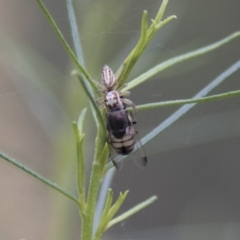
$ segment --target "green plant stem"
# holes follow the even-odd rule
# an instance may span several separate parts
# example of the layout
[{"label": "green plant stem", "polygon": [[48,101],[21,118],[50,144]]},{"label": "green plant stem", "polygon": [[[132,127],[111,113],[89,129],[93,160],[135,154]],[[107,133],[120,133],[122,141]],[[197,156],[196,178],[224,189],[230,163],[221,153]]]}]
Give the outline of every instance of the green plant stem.
[{"label": "green plant stem", "polygon": [[109,154],[108,150],[108,146],[105,140],[100,137],[104,133],[102,132],[106,130],[99,127],[98,128],[98,132],[95,144],[95,150],[94,161],[93,161],[91,174],[89,186],[88,191],[87,203],[84,214],[82,214],[82,230],[81,232],[82,236],[81,240],[91,240],[94,233],[93,232],[94,220],[96,208],[97,200],[101,182],[104,175],[104,168]]},{"label": "green plant stem", "polygon": [[25,166],[20,163],[19,163],[14,159],[1,152],[0,153],[0,157],[12,164],[29,174],[35,178],[39,180],[47,185],[52,188],[56,190],[64,195],[79,205],[78,200],[75,196],[58,186],[57,184],[50,181],[39,174],[38,174],[29,168]]},{"label": "green plant stem", "polygon": [[[86,82],[81,74],[75,73],[77,76],[85,92],[90,100],[93,113],[96,121],[97,129],[98,133],[96,139],[96,144],[95,153],[90,180],[87,202],[84,211],[80,212],[82,219],[82,230],[81,232],[82,238],[80,239],[85,240],[92,239],[93,231],[93,225],[96,205],[99,188],[103,175],[104,171],[104,167],[108,156],[108,148],[106,144],[105,145],[106,139],[106,132],[105,123],[98,107],[93,97],[92,89],[88,88],[87,82]],[[81,59],[82,57],[82,51],[80,45],[77,43],[81,41],[76,38],[74,36],[79,36],[78,29],[77,31],[77,26],[71,0],[67,0],[69,16],[70,16],[70,23],[73,35],[73,40],[77,54],[79,52]],[[97,84],[94,86],[98,86]]]},{"label": "green plant stem", "polygon": [[[216,100],[224,99],[237,96],[240,95],[240,90],[235,90],[237,91],[233,91],[225,93],[214,95],[209,96],[207,97],[191,99],[179,100],[174,100],[161,102],[145,104],[136,106],[137,111],[151,109],[162,107],[176,106],[191,103],[201,103],[208,102]],[[131,107],[127,110],[132,111]]]},{"label": "green plant stem", "polygon": [[92,171],[91,173],[90,184],[88,193],[87,206],[86,211],[86,215],[83,219],[82,226],[82,240],[90,240],[92,239],[93,231],[93,227],[95,211],[98,193],[100,185],[102,178],[102,173],[100,170],[100,165],[99,163],[96,159],[93,163]]}]

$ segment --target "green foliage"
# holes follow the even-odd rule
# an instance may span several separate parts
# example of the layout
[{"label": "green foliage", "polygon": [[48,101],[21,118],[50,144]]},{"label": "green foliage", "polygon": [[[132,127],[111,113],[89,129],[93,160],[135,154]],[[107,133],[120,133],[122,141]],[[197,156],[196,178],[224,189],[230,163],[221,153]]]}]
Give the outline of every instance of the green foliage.
[{"label": "green foliage", "polygon": [[[63,45],[78,69],[72,73],[78,78],[91,104],[91,111],[95,119],[97,130],[97,134],[95,142],[94,158],[92,162],[92,168],[88,190],[86,192],[86,171],[84,153],[84,141],[85,133],[83,133],[83,124],[86,113],[86,109],[82,110],[77,123],[73,121],[73,129],[76,141],[77,163],[77,176],[76,180],[77,184],[78,196],[74,196],[43,177],[17,162],[5,154],[0,153],[1,157],[51,187],[63,194],[77,204],[82,221],[81,236],[81,240],[88,240],[92,239],[96,240],[100,239],[106,230],[115,224],[133,215],[154,202],[158,198],[154,196],[139,204],[126,212],[115,218],[114,217],[128,195],[128,191],[121,193],[115,203],[113,203],[113,193],[112,188],[108,190],[105,206],[99,221],[96,232],[94,232],[93,226],[97,202],[100,186],[106,172],[113,166],[111,163],[107,164],[109,153],[108,143],[106,141],[106,131],[104,117],[96,104],[92,94],[98,90],[98,84],[92,78],[86,69],[76,56],[70,47],[48,11],[41,0],[37,1],[53,28]],[[155,19],[152,20],[152,24],[148,26],[148,16],[147,11],[143,12],[141,27],[141,35],[139,41],[120,66],[116,74],[120,88],[127,80],[134,66],[149,43],[159,29],[172,20],[176,18],[174,15],[162,20],[168,1],[169,0],[163,0]],[[137,78],[133,80],[123,89],[128,90],[142,83],[161,71],[180,62],[205,54],[218,48],[229,42],[239,36],[239,31],[215,43],[205,47],[168,60],[156,66]],[[137,110],[145,110],[153,108],[190,103],[197,103],[226,98],[240,95],[240,90],[222,94],[192,99],[153,103],[136,106]],[[153,135],[148,141],[154,139]]]}]

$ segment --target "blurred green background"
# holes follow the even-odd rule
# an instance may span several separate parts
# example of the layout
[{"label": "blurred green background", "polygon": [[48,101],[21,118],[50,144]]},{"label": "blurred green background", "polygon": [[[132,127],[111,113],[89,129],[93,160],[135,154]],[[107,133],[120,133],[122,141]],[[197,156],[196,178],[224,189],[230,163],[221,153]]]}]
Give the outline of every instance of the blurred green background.
[{"label": "blurred green background", "polygon": [[[116,197],[120,191],[129,189],[130,193],[121,210],[126,210],[156,193],[159,200],[143,211],[108,230],[103,239],[157,239],[178,240],[207,239],[240,239],[240,146],[240,120],[239,97],[230,99],[201,104],[197,106],[145,147],[149,161],[148,167],[144,170],[139,169],[130,161],[124,163],[123,169],[116,174],[112,187]],[[35,1],[29,0],[0,0],[0,7],[0,140],[0,150],[47,178],[75,193],[75,146],[71,123],[76,120],[83,107],[90,107],[78,81],[70,76],[70,71],[75,67]],[[0,160],[0,239],[7,240],[17,239],[54,240],[79,239],[80,229],[80,221],[77,208],[70,200],[5,161]],[[100,80],[100,76],[103,65],[108,64],[115,72],[136,43],[139,36],[140,23],[143,10],[148,10],[150,19],[154,17],[162,1],[154,0],[74,0],[75,7],[87,69],[96,80]],[[169,58],[214,42],[240,29],[240,0],[170,0],[165,16],[177,15],[177,19],[166,25],[154,38],[135,67],[130,78],[136,77],[148,69]],[[136,105],[145,103],[189,98],[240,58],[240,38],[205,56],[180,64],[157,75],[152,79],[131,91],[131,99]],[[137,128],[142,137],[179,108],[172,107],[141,112],[137,114],[138,123]],[[72,41],[65,0],[45,0],[44,2],[72,47]],[[85,149],[88,171],[91,163],[95,127],[89,110],[85,127],[86,138]],[[210,94],[215,94],[240,89],[240,74],[238,71]]]}]

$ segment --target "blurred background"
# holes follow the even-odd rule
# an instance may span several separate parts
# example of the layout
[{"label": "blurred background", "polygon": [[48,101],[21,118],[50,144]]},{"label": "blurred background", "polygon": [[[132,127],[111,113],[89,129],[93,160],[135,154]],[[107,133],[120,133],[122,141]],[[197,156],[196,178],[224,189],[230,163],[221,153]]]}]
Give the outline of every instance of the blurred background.
[{"label": "blurred background", "polygon": [[[240,238],[240,146],[240,120],[239,97],[200,104],[195,107],[178,121],[144,147],[150,163],[144,171],[130,161],[125,162],[122,170],[116,173],[112,186],[116,197],[120,191],[131,190],[120,212],[124,211],[153,195],[157,195],[158,199],[154,204],[123,222],[116,225],[105,233],[103,239],[165,239],[169,240],[222,239],[234,240]],[[74,193],[76,192],[75,182],[75,143],[71,125],[84,107],[90,108],[88,102],[77,80],[71,77],[70,73],[75,67],[36,2],[31,0],[0,0],[0,150],[47,178]],[[80,229],[80,220],[77,208],[73,202],[14,166],[0,158],[0,240],[20,239],[53,240],[79,239]],[[148,10],[150,19],[154,17],[162,1],[156,0],[90,0],[75,0],[74,4],[87,68],[95,80],[99,80],[103,65],[108,64],[115,72],[138,40],[142,11]],[[172,57],[212,43],[221,39],[240,29],[240,0],[170,0],[165,16],[177,15],[177,19],[166,25],[154,38],[133,70],[130,80],[159,63]],[[237,61],[240,56],[240,39],[236,39],[227,45],[209,54],[177,65],[155,76],[151,80],[132,90],[131,99],[136,105],[152,102],[190,98],[216,77]],[[137,128],[142,137],[178,109],[177,106],[139,112],[137,116],[138,122]],[[65,0],[43,0],[71,47],[72,41]],[[84,129],[86,134],[85,153],[89,171],[92,158],[93,141],[95,136],[95,127],[90,111],[88,111]],[[240,72],[236,72],[210,94],[216,94],[240,89]]]}]

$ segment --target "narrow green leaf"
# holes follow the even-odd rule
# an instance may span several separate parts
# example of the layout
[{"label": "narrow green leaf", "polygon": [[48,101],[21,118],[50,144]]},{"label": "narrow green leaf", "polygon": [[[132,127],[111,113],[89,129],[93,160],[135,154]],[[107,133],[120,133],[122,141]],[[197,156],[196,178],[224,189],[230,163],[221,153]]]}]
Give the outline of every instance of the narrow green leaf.
[{"label": "narrow green leaf", "polygon": [[[107,195],[107,192],[110,187],[114,177],[114,173],[116,170],[116,168],[113,168],[105,174],[102,182],[101,183],[101,187],[99,192],[97,205],[96,208],[94,223],[94,227],[95,231],[95,233],[99,222],[104,208]],[[105,172],[105,169],[104,170]]]},{"label": "narrow green leaf", "polygon": [[[88,93],[90,97],[91,102],[94,102],[92,101],[93,97],[93,89],[96,93],[98,89],[98,87],[93,79],[92,79],[90,75],[81,63],[80,63],[72,50],[63,36],[57,25],[49,12],[46,8],[41,0],[37,0],[38,3],[41,8],[49,21],[60,40],[68,53],[82,74],[82,76],[81,77],[84,84],[84,86],[87,90]],[[92,103],[91,107],[93,107],[93,113],[96,124],[102,124],[100,115],[98,110],[96,110],[95,105]]]},{"label": "narrow green leaf", "polygon": [[121,88],[126,80],[127,77],[130,73],[135,63],[141,54],[141,53],[146,42],[147,37],[148,25],[147,23],[148,19],[147,20],[148,12],[146,11],[144,11],[142,16],[141,27],[141,34],[137,44],[136,45],[125,60],[116,73],[116,77],[118,81],[118,87]]},{"label": "narrow green leaf", "polygon": [[83,122],[86,115],[86,113],[87,109],[85,109],[87,108],[83,109],[79,116],[77,124],[80,137],[81,136],[85,135],[83,133]]},{"label": "narrow green leaf", "polygon": [[[161,21],[163,16],[168,3],[168,0],[163,0],[163,1],[155,18],[156,19],[152,19],[152,23],[150,27],[149,28],[148,32],[147,41],[150,42],[150,41],[153,37],[155,34],[161,27],[162,22],[166,21],[164,20],[165,21]],[[176,16],[171,16],[171,20],[172,19],[176,18]]]},{"label": "narrow green leaf", "polygon": [[102,219],[100,221],[100,225],[102,221],[105,220],[105,219],[107,216],[112,205],[113,193],[112,189],[108,189],[108,193],[106,201],[105,207],[102,214]]},{"label": "narrow green leaf", "polygon": [[126,91],[131,89],[144,82],[153,76],[162,71],[176,64],[190,59],[207,53],[212,51],[220,47],[234,39],[240,36],[240,32],[236,32],[219,41],[209,45],[179,56],[177,56],[157,65],[143,74],[129,82],[126,87],[123,88],[122,91]]},{"label": "narrow green leaf", "polygon": [[[119,88],[121,88],[125,83],[132,69],[144,50],[150,42],[152,38],[161,26],[156,24],[160,23],[161,19],[163,15],[168,2],[168,0],[163,0],[163,1],[155,18],[152,22],[151,26],[146,31],[147,27],[147,11],[143,12],[141,28],[141,33],[140,38],[138,42],[134,48],[127,57],[122,64],[116,74]],[[166,22],[163,22],[163,25],[171,20],[175,18],[175,16],[171,16],[173,17],[167,18]]]},{"label": "narrow green leaf", "polygon": [[157,200],[157,196],[152,196],[152,197],[139,204],[134,207],[130,209],[126,212],[115,218],[110,221],[107,227],[107,229],[116,224],[128,218],[138,212],[145,208],[151,204],[155,201]]},{"label": "narrow green leaf", "polygon": [[105,232],[109,223],[114,216],[117,212],[123,203],[126,198],[129,191],[126,191],[122,194],[121,192],[119,198],[117,200],[114,205],[113,205],[109,211],[107,216],[106,216],[102,231]]},{"label": "narrow green leaf", "polygon": [[68,53],[72,59],[74,63],[75,63],[79,70],[84,76],[88,81],[93,89],[96,91],[97,91],[97,87],[92,79],[90,75],[80,62],[78,60],[74,53],[67,42],[64,37],[50,13],[45,6],[42,1],[43,0],[37,0],[38,3],[48,20],[51,25]]},{"label": "narrow green leaf", "polygon": [[161,28],[166,24],[171,21],[175,19],[176,19],[178,18],[174,15],[170,16],[165,19],[159,23],[155,26],[157,29],[157,30],[161,30],[159,29]]},{"label": "narrow green leaf", "polygon": [[[168,0],[163,0],[158,12],[154,20],[156,23],[160,22],[163,16],[167,6],[168,2]],[[154,28],[154,24],[152,24],[152,25],[149,30],[151,30],[151,28],[151,27]],[[153,32],[155,30],[153,29],[152,29]]]},{"label": "narrow green leaf", "polygon": [[[199,98],[188,99],[180,100],[174,100],[161,102],[145,104],[136,106],[137,111],[151,109],[162,107],[165,107],[174,106],[192,103],[202,103],[217,100],[224,99],[237,96],[240,95],[240,90],[235,90],[237,91],[233,91],[225,93],[213,95],[207,97]],[[132,111],[131,107],[130,109],[129,107],[128,111]]]},{"label": "narrow green leaf", "polygon": [[81,43],[80,38],[80,32],[79,34],[77,23],[75,14],[74,10],[73,1],[71,0],[66,0],[67,7],[69,20],[70,24],[71,32],[72,37],[75,51],[79,62],[80,62],[83,67],[85,67],[83,52]]},{"label": "narrow green leaf", "polygon": [[86,114],[86,110],[88,109],[83,109],[80,115],[78,120],[78,124],[75,122],[73,122],[73,128],[75,135],[76,140],[77,160],[77,186],[79,197],[80,209],[82,212],[85,207],[85,200],[86,202],[85,195],[86,175],[85,161],[83,151],[83,141],[85,134],[84,136],[83,129],[83,122]]},{"label": "narrow green leaf", "polygon": [[56,190],[70,199],[74,201],[78,206],[78,199],[73,195],[60,187],[55,183],[54,183],[35,172],[29,168],[18,162],[14,159],[8,156],[2,152],[0,152],[0,157],[12,164],[29,174],[35,178],[39,180],[50,187]]},{"label": "narrow green leaf", "polygon": [[141,25],[141,32],[140,41],[142,41],[142,42],[146,39],[147,35],[148,25],[148,21],[147,16],[148,18],[148,13],[145,9],[145,11],[143,11],[143,13]]}]

